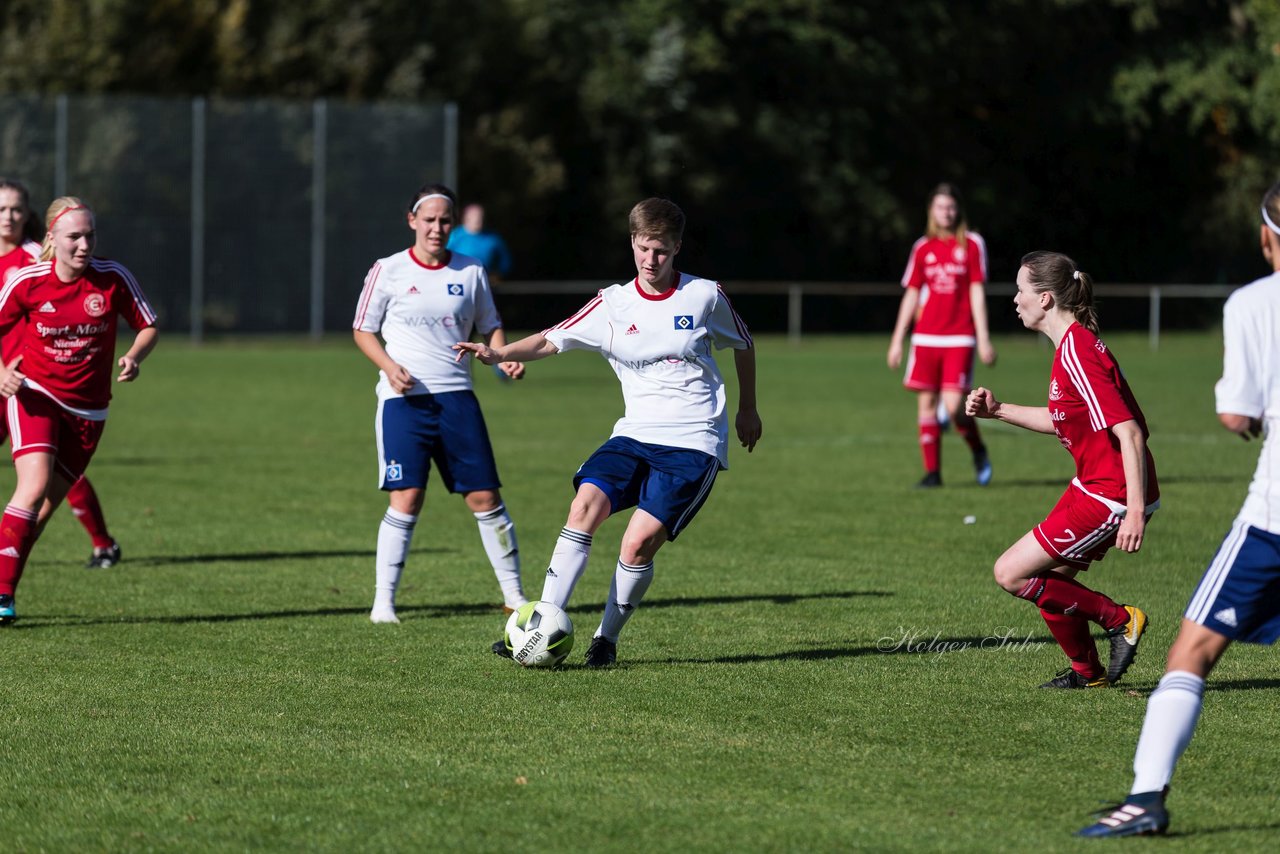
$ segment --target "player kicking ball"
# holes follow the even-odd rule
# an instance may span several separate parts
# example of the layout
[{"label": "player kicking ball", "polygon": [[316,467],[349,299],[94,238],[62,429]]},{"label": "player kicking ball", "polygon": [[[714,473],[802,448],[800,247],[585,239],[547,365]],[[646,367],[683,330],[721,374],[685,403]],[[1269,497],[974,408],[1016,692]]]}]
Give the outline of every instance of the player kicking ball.
[{"label": "player kicking ball", "polygon": [[[621,384],[626,409],[609,439],[578,470],[573,479],[576,493],[550,560],[541,599],[564,609],[587,565],[594,533],[610,515],[632,508],[602,620],[585,655],[588,667],[607,667],[615,663],[618,636],[652,583],[656,551],[683,531],[706,500],[719,472],[727,467],[728,428],[724,384],[711,351],[732,346],[739,387],[739,404],[735,422],[737,437],[749,453],[763,434],[756,406],[755,355],[750,334],[716,281],[678,272],[674,267],[685,225],[684,212],[669,200],[653,198],[637,203],[629,218],[636,279],[604,289],[575,314],[549,330],[497,348],[474,342],[457,342],[459,361],[469,352],[488,366],[507,361],[529,362],[575,348],[598,352],[608,360]],[[510,656],[503,641],[493,644],[493,653]]]}]

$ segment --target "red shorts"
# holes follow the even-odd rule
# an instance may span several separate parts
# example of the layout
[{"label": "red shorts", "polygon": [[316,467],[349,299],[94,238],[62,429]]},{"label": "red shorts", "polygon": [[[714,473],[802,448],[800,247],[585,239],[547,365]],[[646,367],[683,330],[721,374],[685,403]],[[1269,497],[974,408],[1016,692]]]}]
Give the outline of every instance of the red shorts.
[{"label": "red shorts", "polygon": [[926,391],[955,390],[966,392],[971,388],[975,348],[971,346],[955,347],[935,347],[912,344],[903,385],[909,389]]},{"label": "red shorts", "polygon": [[1033,530],[1036,539],[1050,557],[1069,566],[1087,569],[1091,562],[1102,560],[1106,553],[1115,543],[1122,517],[1105,504],[1071,484],[1044,521]]},{"label": "red shorts", "polygon": [[53,453],[55,470],[72,482],[83,475],[95,451],[105,426],[105,422],[85,419],[68,412],[48,397],[30,389],[24,388],[8,399],[6,409],[8,426],[11,433],[12,455],[14,459],[30,453]]}]

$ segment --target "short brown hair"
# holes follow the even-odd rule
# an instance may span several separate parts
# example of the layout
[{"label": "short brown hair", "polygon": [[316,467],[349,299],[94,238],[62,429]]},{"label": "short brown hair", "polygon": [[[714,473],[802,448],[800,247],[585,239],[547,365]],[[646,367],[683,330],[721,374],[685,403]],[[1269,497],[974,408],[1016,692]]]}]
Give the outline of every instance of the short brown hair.
[{"label": "short brown hair", "polygon": [[632,236],[661,239],[669,238],[674,242],[681,242],[686,220],[682,210],[673,202],[666,199],[654,197],[639,202],[632,209],[629,215],[629,223]]}]

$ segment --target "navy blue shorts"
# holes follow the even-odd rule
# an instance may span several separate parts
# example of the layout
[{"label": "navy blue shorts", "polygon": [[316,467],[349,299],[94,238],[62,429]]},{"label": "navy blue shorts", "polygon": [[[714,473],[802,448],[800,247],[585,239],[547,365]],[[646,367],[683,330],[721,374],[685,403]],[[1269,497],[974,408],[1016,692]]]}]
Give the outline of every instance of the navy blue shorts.
[{"label": "navy blue shorts", "polygon": [[1273,644],[1280,636],[1280,536],[1248,525],[1237,520],[1227,535],[1193,595],[1185,614],[1188,619],[1234,640],[1260,644]]},{"label": "navy blue shorts", "polygon": [[645,443],[624,437],[612,437],[579,468],[573,479],[575,490],[584,482],[594,484],[609,497],[612,514],[637,506],[664,524],[670,540],[674,540],[693,518],[709,495],[720,467],[717,458],[699,451]]},{"label": "navy blue shorts", "polygon": [[451,494],[500,488],[500,484],[492,449],[478,401],[471,390],[435,394],[419,394],[379,401],[375,422],[380,488],[387,491],[411,488],[425,488],[432,462],[436,465],[441,480]]}]

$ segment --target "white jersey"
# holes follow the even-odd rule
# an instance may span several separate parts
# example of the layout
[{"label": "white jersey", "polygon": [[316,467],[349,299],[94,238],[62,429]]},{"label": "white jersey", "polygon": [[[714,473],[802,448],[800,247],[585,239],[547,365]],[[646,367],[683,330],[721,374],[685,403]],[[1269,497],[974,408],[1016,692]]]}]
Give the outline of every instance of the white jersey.
[{"label": "white jersey", "polygon": [[[471,390],[470,358],[457,363],[454,343],[470,339],[475,328],[485,335],[502,326],[484,268],[475,259],[452,252],[445,265],[428,266],[407,250],[377,261],[368,273],[353,322],[353,329],[382,335],[388,355],[411,374],[416,383],[405,393],[409,395]],[[379,400],[402,396],[393,390],[382,371],[376,389]]]},{"label": "white jersey", "polygon": [[718,458],[721,467],[727,467],[728,430],[724,384],[712,354],[712,347],[746,349],[753,345],[748,330],[716,282],[680,273],[676,287],[656,297],[642,291],[637,280],[607,287],[577,313],[542,335],[561,351],[578,348],[598,351],[608,360],[620,380],[626,413],[615,425],[612,436],[624,436],[644,443],[696,450]]},{"label": "white jersey", "polygon": [[1268,532],[1280,534],[1280,428],[1280,273],[1274,273],[1234,292],[1227,301],[1224,310],[1224,368],[1222,377],[1215,386],[1216,411],[1260,418],[1264,423],[1265,436],[1257,467],[1245,501],[1237,519]]}]

